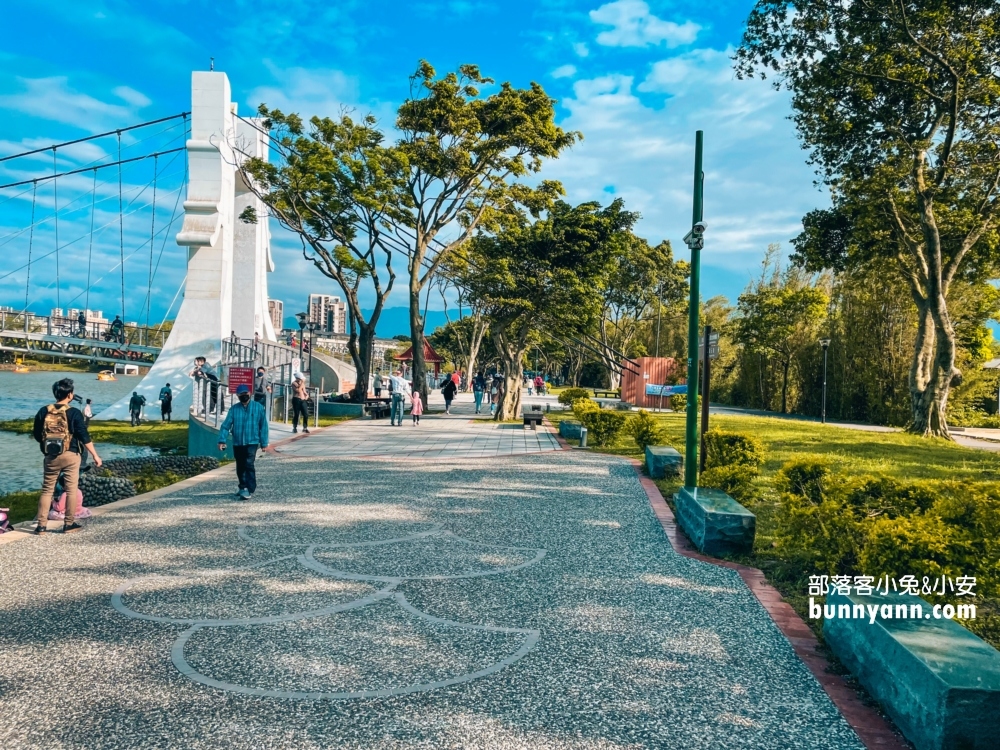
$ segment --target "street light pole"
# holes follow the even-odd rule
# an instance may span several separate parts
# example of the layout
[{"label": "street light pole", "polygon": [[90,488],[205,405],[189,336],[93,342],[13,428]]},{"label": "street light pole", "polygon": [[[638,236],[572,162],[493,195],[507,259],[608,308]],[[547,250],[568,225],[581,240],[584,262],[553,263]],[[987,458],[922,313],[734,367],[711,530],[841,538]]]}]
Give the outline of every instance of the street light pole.
[{"label": "street light pole", "polygon": [[820,341],[823,351],[823,367],[822,398],[821,423],[826,424],[826,410],[827,388],[827,361],[828,349],[831,342],[830,338],[825,338]]},{"label": "street light pole", "polygon": [[307,322],[308,315],[304,311],[296,314],[300,331],[299,342],[299,370],[302,371],[303,346],[304,332]]},{"label": "street light pole", "polygon": [[698,373],[700,278],[700,251],[703,246],[704,225],[703,220],[703,131],[699,130],[696,134],[693,197],[692,230],[684,239],[691,252],[687,376],[687,407],[686,414],[684,487],[697,488],[698,468]]}]

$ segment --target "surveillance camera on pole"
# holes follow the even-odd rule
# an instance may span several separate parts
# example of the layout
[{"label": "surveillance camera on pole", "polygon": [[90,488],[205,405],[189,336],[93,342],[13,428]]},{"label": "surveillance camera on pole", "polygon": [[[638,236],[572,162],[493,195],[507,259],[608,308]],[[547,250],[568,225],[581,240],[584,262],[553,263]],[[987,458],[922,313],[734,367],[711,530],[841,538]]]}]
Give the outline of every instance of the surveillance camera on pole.
[{"label": "surveillance camera on pole", "polygon": [[683,242],[687,245],[689,249],[703,249],[704,245],[704,233],[707,228],[707,224],[703,221],[698,221],[693,226],[689,233],[683,238]]}]

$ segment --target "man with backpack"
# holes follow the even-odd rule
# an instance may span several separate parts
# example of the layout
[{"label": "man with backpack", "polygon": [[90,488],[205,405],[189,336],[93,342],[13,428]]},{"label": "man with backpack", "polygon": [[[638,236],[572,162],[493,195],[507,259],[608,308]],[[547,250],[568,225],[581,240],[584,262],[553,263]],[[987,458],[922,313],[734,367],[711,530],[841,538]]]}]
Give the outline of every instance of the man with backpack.
[{"label": "man with backpack", "polygon": [[146,402],[145,396],[139,396],[135,390],[130,398],[129,407],[131,418],[131,426],[136,426],[140,424],[142,410]]},{"label": "man with backpack", "polygon": [[76,532],[83,528],[75,519],[81,455],[85,449],[92,457],[95,466],[100,467],[102,462],[90,437],[81,411],[70,405],[74,395],[74,381],[66,378],[56,382],[53,386],[54,403],[42,408],[36,413],[33,429],[33,437],[37,441],[44,456],[43,484],[38,508],[37,523],[34,533],[39,536],[47,532],[46,525],[57,481],[62,473],[67,497],[63,533]]}]

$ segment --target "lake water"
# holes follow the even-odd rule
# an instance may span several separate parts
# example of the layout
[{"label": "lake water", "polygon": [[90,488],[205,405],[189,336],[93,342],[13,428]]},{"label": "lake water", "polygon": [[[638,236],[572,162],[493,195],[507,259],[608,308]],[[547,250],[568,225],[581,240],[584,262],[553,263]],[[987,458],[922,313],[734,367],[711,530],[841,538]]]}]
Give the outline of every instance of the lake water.
[{"label": "lake water", "polygon": [[[98,412],[134,390],[140,379],[136,376],[118,376],[118,380],[109,382],[96,380],[96,373],[49,372],[16,373],[0,370],[0,420],[32,418],[39,408],[53,401],[51,385],[64,376],[74,380],[76,392],[82,399],[91,398],[93,412]],[[42,457],[37,444],[30,436],[0,431],[0,493],[36,488],[41,484]],[[98,443],[97,449],[103,459],[151,455],[154,451],[148,447],[111,445]]]}]

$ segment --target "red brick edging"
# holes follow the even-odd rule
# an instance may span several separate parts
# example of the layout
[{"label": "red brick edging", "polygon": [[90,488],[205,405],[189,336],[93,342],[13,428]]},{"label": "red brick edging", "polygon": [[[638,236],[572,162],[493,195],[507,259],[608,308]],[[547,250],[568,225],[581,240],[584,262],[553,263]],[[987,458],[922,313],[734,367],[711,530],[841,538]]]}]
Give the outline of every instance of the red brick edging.
[{"label": "red brick edging", "polygon": [[828,672],[829,663],[818,648],[818,642],[814,634],[788,603],[784,602],[779,592],[767,582],[763,573],[758,569],[706,556],[697,551],[679,529],[673,514],[656,484],[641,472],[642,463],[635,459],[628,459],[635,469],[652,508],[674,550],[681,555],[711,564],[736,570],[791,645],[796,654],[805,664],[868,750],[907,750],[908,745],[875,710],[865,705],[842,676]]}]

